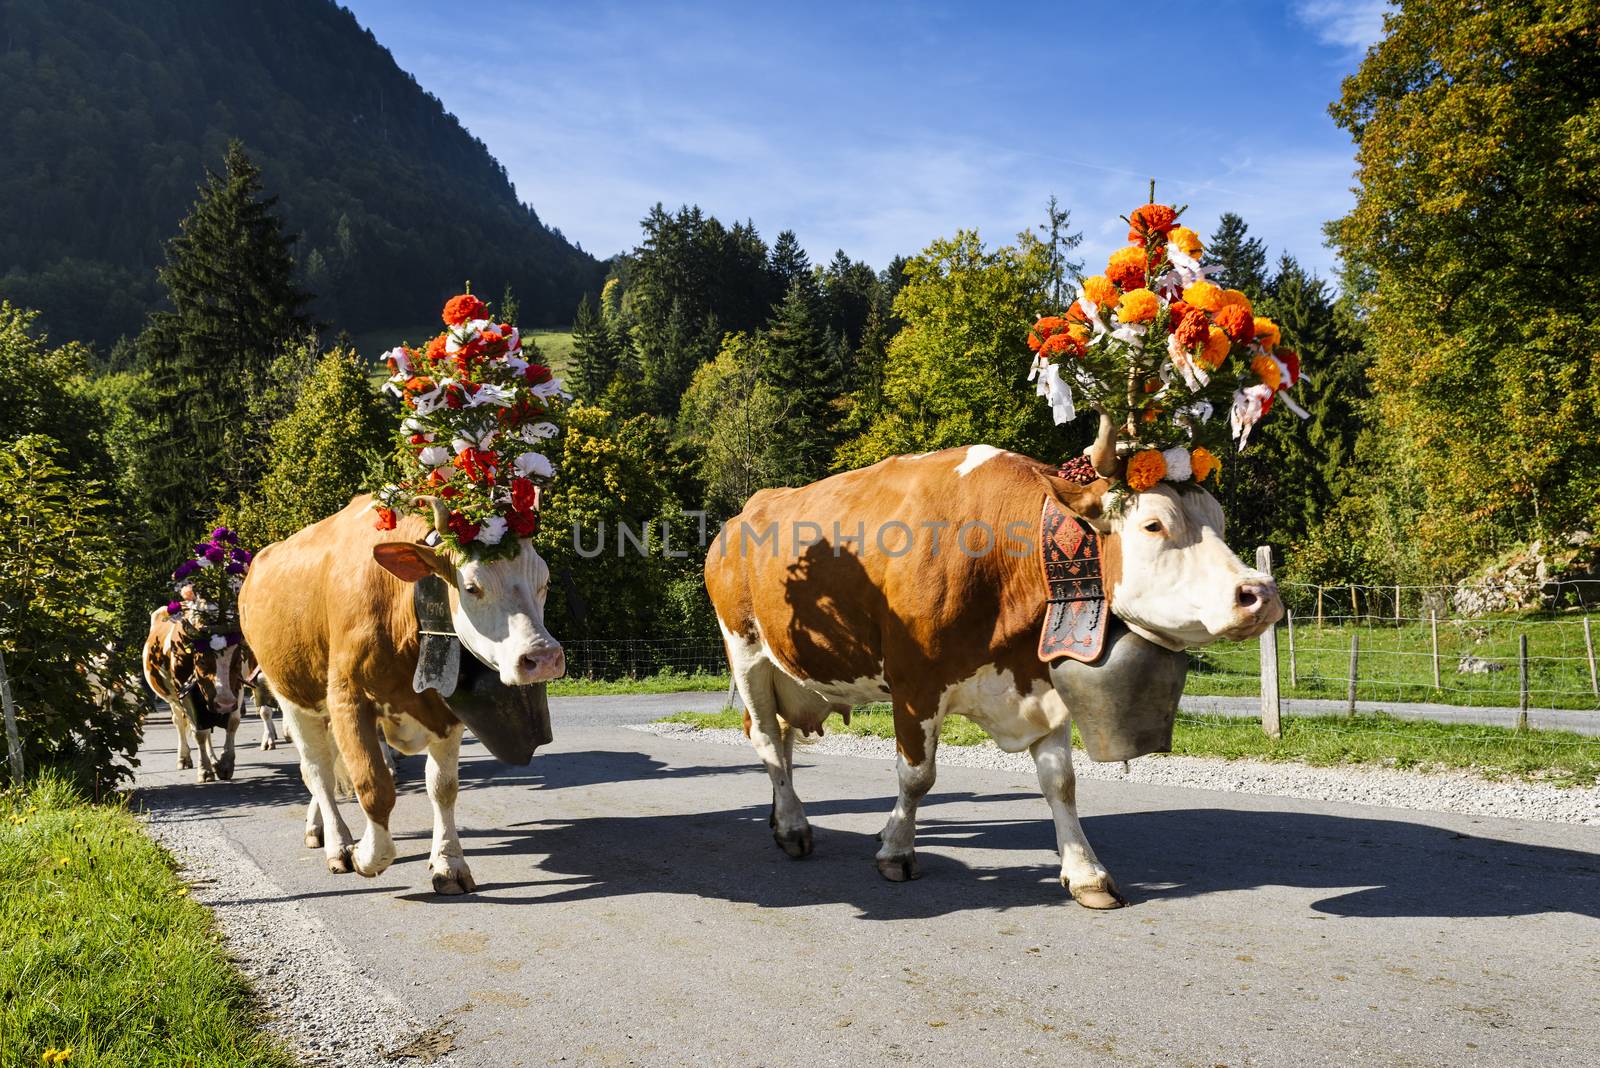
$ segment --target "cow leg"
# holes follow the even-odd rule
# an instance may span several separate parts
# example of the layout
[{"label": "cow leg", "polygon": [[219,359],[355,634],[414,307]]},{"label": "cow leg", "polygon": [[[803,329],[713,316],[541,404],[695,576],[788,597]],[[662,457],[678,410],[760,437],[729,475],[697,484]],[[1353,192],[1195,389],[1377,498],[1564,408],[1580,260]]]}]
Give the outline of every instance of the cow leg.
[{"label": "cow leg", "polygon": [[200,762],[200,768],[197,774],[197,782],[204,783],[215,781],[216,776],[211,746],[211,728],[197,729],[195,731],[195,747],[199,754]]},{"label": "cow leg", "polygon": [[395,801],[394,778],[386,762],[377,724],[377,711],[370,701],[337,683],[330,689],[328,699],[329,721],[359,802],[367,818],[367,826],[353,856],[354,869],[363,876],[374,877],[382,873],[395,859],[396,851],[388,826]]},{"label": "cow leg", "polygon": [[169,711],[178,739],[177,767],[181,770],[192,769],[194,765],[189,738],[190,726],[188,717],[180,701],[168,701]]},{"label": "cow leg", "polygon": [[307,848],[318,849],[323,848],[323,823],[320,805],[314,796],[308,803],[306,812],[304,841]]},{"label": "cow leg", "polygon": [[1035,743],[1032,748],[1042,792],[1052,812],[1062,864],[1060,880],[1079,904],[1096,909],[1112,909],[1126,904],[1110,875],[1097,858],[1085,836],[1078,818],[1075,794],[1075,776],[1072,765],[1071,728],[1070,722]]},{"label": "cow leg", "polygon": [[274,726],[273,708],[271,702],[261,699],[261,693],[259,689],[253,699],[254,705],[263,725],[263,730],[260,747],[264,751],[271,751],[275,749],[278,739]]},{"label": "cow leg", "polygon": [[216,773],[219,779],[225,780],[231,780],[235,766],[235,738],[241,722],[241,712],[236,706],[230,717],[225,735],[223,756],[215,762]]},{"label": "cow leg", "polygon": [[299,749],[301,777],[312,796],[311,805],[318,810],[314,828],[312,814],[308,809],[306,843],[311,848],[323,848],[329,871],[336,874],[351,872],[352,836],[338,809],[335,794],[335,768],[337,753],[328,719],[283,701],[286,724],[291,726]]},{"label": "cow leg", "polygon": [[[895,723],[898,743],[896,765],[899,787],[896,804],[879,838],[882,844],[875,857],[877,867],[881,875],[890,881],[901,882],[920,878],[920,872],[914,852],[915,824],[918,805],[934,784],[936,776],[936,754],[942,715],[923,720],[916,720],[908,709],[896,706]],[[912,763],[907,759],[906,752],[921,756],[920,762]],[[898,738],[904,732],[905,739]]]},{"label": "cow leg", "polygon": [[769,821],[776,843],[790,856],[798,859],[812,853],[813,836],[801,802],[793,788],[791,771],[780,719],[772,664],[763,658],[759,642],[748,641],[722,627],[731,670],[747,711],[748,735],[771,780],[773,802]]},{"label": "cow leg", "polygon": [[429,863],[434,891],[445,896],[474,892],[476,885],[465,859],[455,823],[455,805],[459,789],[458,776],[459,753],[464,727],[457,725],[444,739],[428,744],[426,769],[426,784],[434,819],[433,837]]}]

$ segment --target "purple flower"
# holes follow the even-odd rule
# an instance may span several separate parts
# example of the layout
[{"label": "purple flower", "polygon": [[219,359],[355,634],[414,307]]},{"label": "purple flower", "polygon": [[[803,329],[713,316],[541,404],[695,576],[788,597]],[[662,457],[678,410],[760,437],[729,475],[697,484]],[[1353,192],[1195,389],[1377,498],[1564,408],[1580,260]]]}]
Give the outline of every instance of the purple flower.
[{"label": "purple flower", "polygon": [[183,606],[181,602],[175,600],[169,602],[166,607],[168,614],[174,616],[181,614]]},{"label": "purple flower", "polygon": [[253,559],[253,555],[248,551],[241,548],[234,548],[231,553],[232,559],[237,562],[248,565]]},{"label": "purple flower", "polygon": [[237,544],[238,538],[229,528],[223,527],[218,527],[213,530],[210,537],[216,542],[226,542],[232,544]]},{"label": "purple flower", "polygon": [[182,562],[173,573],[173,579],[180,581],[198,569],[199,565],[193,560],[189,560]]},{"label": "purple flower", "polygon": [[203,555],[207,561],[214,565],[222,563],[225,558],[225,551],[223,547],[214,543],[205,548]]},{"label": "purple flower", "polygon": [[243,575],[246,571],[246,566],[236,561],[227,564],[225,570],[228,574],[235,575]]}]

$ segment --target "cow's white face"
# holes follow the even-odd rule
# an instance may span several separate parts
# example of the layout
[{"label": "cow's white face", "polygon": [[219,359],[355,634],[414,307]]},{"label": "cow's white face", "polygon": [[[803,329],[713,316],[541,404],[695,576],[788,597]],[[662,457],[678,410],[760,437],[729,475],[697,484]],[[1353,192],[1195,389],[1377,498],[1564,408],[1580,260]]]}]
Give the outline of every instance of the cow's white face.
[{"label": "cow's white face", "polygon": [[1258,636],[1284,616],[1276,585],[1268,575],[1244,565],[1223,541],[1224,519],[1220,506],[1207,491],[1196,489],[1180,492],[1165,485],[1128,497],[1121,515],[1110,520],[1121,546],[1120,578],[1112,593],[1112,610],[1136,633],[1168,648],[1179,649],[1205,645],[1220,639],[1241,640]]},{"label": "cow's white face", "polygon": [[525,685],[557,678],[564,673],[564,650],[543,624],[549,583],[549,567],[526,538],[515,558],[488,561],[468,561],[457,566],[450,581],[452,618],[459,639],[472,654],[498,672],[505,685]]},{"label": "cow's white face", "polygon": [[518,553],[510,559],[453,561],[444,550],[414,542],[383,542],[374,547],[373,556],[379,565],[404,581],[414,582],[431,573],[444,578],[448,584],[452,621],[458,638],[472,655],[496,671],[505,686],[527,685],[556,678],[565,672],[564,651],[544,625],[544,609],[548,592],[549,568],[528,539],[522,539]]},{"label": "cow's white face", "polygon": [[238,706],[240,693],[239,660],[239,646],[235,645],[215,654],[215,708],[218,715],[231,716]]}]

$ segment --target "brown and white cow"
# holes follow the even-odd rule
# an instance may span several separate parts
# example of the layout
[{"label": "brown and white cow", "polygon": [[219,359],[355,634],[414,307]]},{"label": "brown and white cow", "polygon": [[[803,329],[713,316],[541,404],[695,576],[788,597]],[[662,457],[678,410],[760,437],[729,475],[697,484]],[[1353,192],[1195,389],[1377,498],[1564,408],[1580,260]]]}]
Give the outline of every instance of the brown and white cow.
[{"label": "brown and white cow", "polygon": [[1124,902],[1083,834],[1076,812],[1070,710],[1038,649],[1047,593],[1035,542],[1046,494],[1100,531],[1109,610],[1137,635],[1173,650],[1258,635],[1282,615],[1271,578],[1244,566],[1223,542],[1223,513],[1210,493],[1165,485],[1130,497],[1119,511],[1105,507],[1106,479],[1085,486],[1060,479],[1050,465],[984,445],[890,459],[800,488],[762,490],[727,524],[708,552],[704,573],[747,715],[747,731],[772,780],[774,838],[793,857],[811,852],[811,831],[791,780],[793,732],[819,732],[828,714],[868,702],[892,700],[898,755],[899,798],[882,834],[876,863],[884,877],[898,881],[917,877],[914,845],[916,806],[935,781],[935,748],[944,716],[955,713],[977,721],[1005,751],[1031,750],[1056,825],[1063,883],[1083,906],[1108,909]]},{"label": "brown and white cow", "polygon": [[[465,650],[493,671],[505,686],[525,686],[562,675],[565,653],[543,624],[549,569],[527,539],[510,560],[461,560],[424,540],[431,530],[421,519],[406,515],[391,532],[376,530],[368,496],[362,494],[341,511],[256,554],[240,596],[241,626],[298,745],[302,778],[311,793],[304,838],[309,848],[323,848],[330,872],[377,876],[396,858],[389,825],[396,789],[380,740],[407,755],[427,752],[426,787],[435,814],[430,866],[435,891],[454,895],[476,889],[456,829],[454,812],[464,711],[452,708],[434,689],[412,689],[420,649],[412,583],[433,574],[448,583],[451,620]],[[473,731],[504,761],[526,764],[536,744],[523,722],[473,715]],[[364,836],[355,844],[337,808],[335,793],[341,763],[368,820]],[[436,523],[444,525],[443,509],[435,501]]]},{"label": "brown and white cow", "polygon": [[[190,741],[191,731],[200,757],[199,783],[231,779],[235,763],[235,737],[240,724],[244,688],[255,667],[242,644],[236,643],[216,652],[210,648],[192,608],[173,616],[164,607],[154,610],[142,657],[145,680],[158,697],[168,703],[178,738],[178,768],[193,768]],[[216,757],[212,744],[212,729],[225,730],[223,754]],[[273,737],[269,709],[260,705],[267,736]]]}]

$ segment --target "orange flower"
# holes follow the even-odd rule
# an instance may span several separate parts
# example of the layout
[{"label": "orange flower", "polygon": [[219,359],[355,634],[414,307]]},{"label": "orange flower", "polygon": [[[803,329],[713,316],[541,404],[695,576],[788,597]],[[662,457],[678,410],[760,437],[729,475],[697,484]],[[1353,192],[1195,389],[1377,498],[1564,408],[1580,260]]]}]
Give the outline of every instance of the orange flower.
[{"label": "orange flower", "polygon": [[1151,203],[1134,210],[1130,216],[1130,227],[1128,238],[1130,242],[1143,242],[1148,234],[1165,234],[1172,229],[1176,221],[1176,212],[1170,206]]},{"label": "orange flower", "polygon": [[377,509],[375,528],[381,531],[392,530],[396,528],[396,518],[395,513],[391,508],[383,507]]},{"label": "orange flower", "polygon": [[1174,246],[1192,258],[1197,258],[1203,251],[1203,246],[1196,232],[1188,227],[1176,226],[1167,235],[1168,243]]},{"label": "orange flower", "polygon": [[447,337],[442,334],[431,339],[426,346],[424,354],[429,360],[438,360],[447,355],[446,351]]},{"label": "orange flower", "polygon": [[1236,342],[1247,343],[1254,337],[1255,327],[1253,318],[1248,309],[1235,305],[1227,305],[1216,314],[1216,323]]},{"label": "orange flower", "polygon": [[1250,300],[1242,291],[1234,289],[1223,290],[1220,300],[1221,307],[1237,306],[1243,308],[1247,313],[1252,311]]},{"label": "orange flower", "polygon": [[1208,333],[1204,349],[1199,356],[1200,361],[1210,370],[1218,369],[1227,358],[1231,347],[1231,342],[1227,334],[1220,327],[1213,325],[1208,327]]},{"label": "orange flower", "polygon": [[1149,449],[1136,452],[1128,461],[1124,479],[1132,490],[1142,492],[1156,485],[1166,475],[1166,466],[1160,450]]},{"label": "orange flower", "polygon": [[485,318],[487,310],[485,304],[476,296],[469,294],[463,294],[451,298],[444,307],[442,317],[445,324],[452,326],[457,326],[473,320]]},{"label": "orange flower", "polygon": [[1257,316],[1254,319],[1254,337],[1269,351],[1275,349],[1281,340],[1279,327],[1269,318]]},{"label": "orange flower", "polygon": [[1118,298],[1118,292],[1116,287],[1105,275],[1094,275],[1084,280],[1083,287],[1083,295],[1089,300],[1097,305],[1106,305],[1115,304]]},{"label": "orange flower", "polygon": [[1144,287],[1146,271],[1146,252],[1141,246],[1127,246],[1119,249],[1111,255],[1106,274],[1110,281],[1124,289]]},{"label": "orange flower", "polygon": [[1281,372],[1276,362],[1271,357],[1264,355],[1256,355],[1251,362],[1251,369],[1264,383],[1275,391],[1281,388]]},{"label": "orange flower", "polygon": [[[1189,309],[1182,318],[1174,331],[1174,336],[1185,351],[1193,351],[1197,345],[1204,344],[1208,340],[1210,325],[1205,314],[1195,309]],[[1182,302],[1178,302],[1170,307],[1176,308]]]},{"label": "orange flower", "polygon": [[1218,458],[1203,446],[1198,446],[1191,450],[1190,457],[1194,480],[1198,483],[1203,482],[1213,474],[1220,471],[1222,465]]},{"label": "orange flower", "polygon": [[1053,316],[1047,316],[1039,319],[1030,330],[1027,343],[1031,351],[1039,352],[1052,335],[1059,333],[1065,330],[1067,324],[1064,318]]},{"label": "orange flower", "polygon": [[[1040,350],[1040,355],[1048,357],[1060,355],[1082,356],[1085,350],[1083,344],[1070,330],[1055,333],[1045,340]],[[1074,324],[1073,331],[1082,329]]]},{"label": "orange flower", "polygon": [[1123,294],[1118,306],[1118,318],[1125,323],[1145,323],[1155,319],[1160,309],[1160,300],[1153,292],[1143,287],[1131,289]]},{"label": "orange flower", "polygon": [[1223,306],[1222,290],[1214,284],[1202,280],[1189,284],[1183,291],[1183,299],[1187,304],[1208,312],[1215,313]]}]

